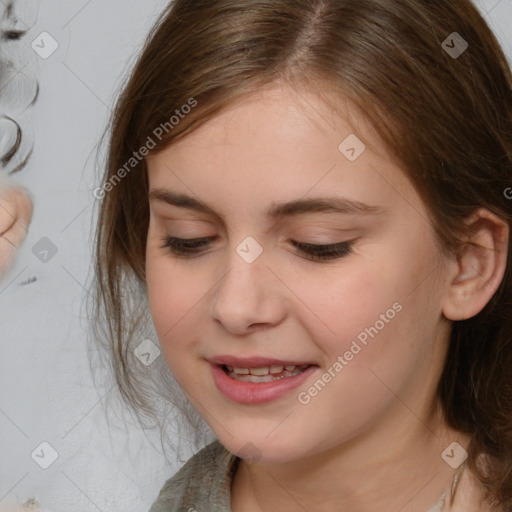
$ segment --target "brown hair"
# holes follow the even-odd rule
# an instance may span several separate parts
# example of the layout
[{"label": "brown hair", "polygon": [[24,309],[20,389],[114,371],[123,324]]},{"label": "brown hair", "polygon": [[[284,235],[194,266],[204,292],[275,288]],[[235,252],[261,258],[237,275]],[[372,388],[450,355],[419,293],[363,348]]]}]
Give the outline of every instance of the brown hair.
[{"label": "brown hair", "polygon": [[[463,220],[480,207],[485,207],[512,225],[512,202],[504,193],[512,184],[512,77],[509,64],[493,33],[471,0],[218,0],[200,1],[178,0],[172,3],[152,30],[134,68],[119,97],[110,128],[107,166],[101,183],[111,182],[138,149],[146,145],[158,126],[168,125],[153,151],[161,150],[248,94],[279,79],[317,93],[337,107],[336,96],[345,97],[364,115],[421,195],[428,208],[433,226],[445,251],[457,251],[464,228]],[[150,331],[145,293],[145,248],[149,218],[147,165],[144,158],[102,195],[96,237],[95,336],[110,355],[110,362],[121,396],[137,411],[156,418],[159,410],[151,399],[160,393],[166,403],[173,400],[169,386],[172,378],[160,358],[148,369],[133,357],[133,350]],[[512,511],[512,275],[510,261],[498,291],[478,315],[453,325],[445,368],[437,391],[449,426],[472,435],[468,464],[480,477],[494,503]],[[171,128],[168,118],[193,97],[198,106]],[[478,454],[486,454],[495,460],[491,472],[486,476],[476,464]],[[448,52],[462,41],[452,34],[456,31],[469,46],[460,56]]]}]

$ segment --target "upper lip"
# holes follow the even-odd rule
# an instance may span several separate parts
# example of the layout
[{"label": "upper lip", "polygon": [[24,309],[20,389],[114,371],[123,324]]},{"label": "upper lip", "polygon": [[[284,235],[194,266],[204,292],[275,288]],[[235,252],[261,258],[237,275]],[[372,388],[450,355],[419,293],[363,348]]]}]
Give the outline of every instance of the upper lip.
[{"label": "upper lip", "polygon": [[208,359],[212,364],[223,365],[241,368],[257,368],[271,366],[287,366],[314,365],[314,363],[295,360],[280,360],[272,358],[262,357],[247,357],[227,355],[219,355]]}]

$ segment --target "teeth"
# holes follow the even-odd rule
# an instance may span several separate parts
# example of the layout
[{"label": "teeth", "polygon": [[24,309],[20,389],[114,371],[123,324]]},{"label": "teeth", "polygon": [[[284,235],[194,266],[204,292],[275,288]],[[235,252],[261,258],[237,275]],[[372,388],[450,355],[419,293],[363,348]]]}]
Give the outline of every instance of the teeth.
[{"label": "teeth", "polygon": [[250,368],[242,368],[238,367],[226,366],[228,370],[236,373],[242,375],[247,375],[249,374],[257,376],[262,376],[270,374],[277,374],[282,373],[284,368],[288,371],[292,372],[296,369],[296,365],[282,367],[284,366],[275,365],[270,367]]},{"label": "teeth", "polygon": [[297,375],[310,365],[307,364],[298,366],[294,365],[289,365],[284,367],[276,365],[268,367],[254,368],[242,368],[227,366],[226,367],[231,377],[237,380],[242,380],[246,382],[267,382]]},{"label": "teeth", "polygon": [[268,375],[269,373],[269,367],[264,367],[260,368],[250,368],[249,371],[251,375],[260,376]]}]

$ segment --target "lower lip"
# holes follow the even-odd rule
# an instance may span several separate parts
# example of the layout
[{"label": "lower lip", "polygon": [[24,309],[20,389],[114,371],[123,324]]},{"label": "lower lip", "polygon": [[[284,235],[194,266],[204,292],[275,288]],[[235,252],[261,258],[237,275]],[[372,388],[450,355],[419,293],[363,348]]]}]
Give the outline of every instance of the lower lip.
[{"label": "lower lip", "polygon": [[307,368],[299,374],[291,377],[286,377],[275,381],[260,383],[255,383],[238,381],[231,378],[227,375],[221,366],[211,363],[214,381],[218,389],[228,398],[238,403],[251,404],[256,404],[268,402],[278,398],[302,384],[318,367],[316,366],[311,366]]}]

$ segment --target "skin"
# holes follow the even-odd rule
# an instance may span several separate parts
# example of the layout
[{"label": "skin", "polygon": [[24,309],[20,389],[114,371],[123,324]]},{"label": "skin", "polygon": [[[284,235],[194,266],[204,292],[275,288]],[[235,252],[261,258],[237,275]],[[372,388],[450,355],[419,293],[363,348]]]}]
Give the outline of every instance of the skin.
[{"label": "skin", "polygon": [[0,279],[4,278],[15,257],[16,250],[22,242],[26,236],[28,227],[31,221],[33,210],[33,203],[27,191],[19,187],[0,183]]},{"label": "skin", "polygon": [[[467,448],[469,439],[445,426],[435,395],[446,353],[451,321],[477,315],[494,293],[504,275],[508,226],[484,209],[474,221],[474,245],[459,258],[443,256],[436,242],[425,205],[401,170],[395,165],[361,118],[352,113],[350,122],[311,94],[299,93],[287,85],[275,84],[238,103],[170,147],[148,158],[149,189],[164,188],[190,195],[212,205],[218,217],[151,199],[146,259],[147,286],[151,312],[164,357],[189,399],[228,450],[237,454],[248,442],[255,446],[259,459],[242,461],[231,485],[232,511],[298,510],[371,512],[428,510],[456,473],[440,456],[453,440]],[[207,358],[220,354],[255,355],[315,362],[319,367],[305,385],[272,402],[250,405],[233,403],[215,387]],[[264,215],[272,202],[335,195],[382,208],[380,215],[354,215],[334,213],[308,213],[275,221]],[[398,301],[403,309],[306,405],[299,403],[297,393],[308,388],[350,348],[352,341]],[[315,263],[291,244],[291,240],[321,245],[355,240],[351,252],[339,259]],[[183,259],[162,247],[166,236],[185,238],[219,237],[192,259]],[[368,147],[355,162],[349,161],[337,148],[349,134],[356,134]],[[264,252],[250,265],[237,254],[236,247],[249,235],[258,241]],[[479,243],[495,251],[477,249]]]}]

